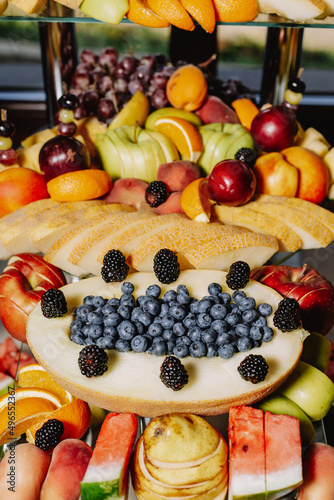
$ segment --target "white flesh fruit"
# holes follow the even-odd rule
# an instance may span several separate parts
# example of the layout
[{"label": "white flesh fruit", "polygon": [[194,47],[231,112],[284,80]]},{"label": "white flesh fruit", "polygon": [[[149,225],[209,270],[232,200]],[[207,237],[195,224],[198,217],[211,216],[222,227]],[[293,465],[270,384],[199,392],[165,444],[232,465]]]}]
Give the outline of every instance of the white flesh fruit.
[{"label": "white flesh fruit", "polygon": [[[86,295],[100,295],[106,298],[121,297],[121,283],[105,283],[101,277],[93,277],[70,284],[62,288],[67,300],[68,313],[61,318],[49,319],[44,317],[38,303],[28,318],[27,331],[28,342],[37,360],[54,378],[61,385],[72,394],[100,407],[118,412],[133,412],[142,416],[152,417],[158,414],[176,412],[185,412],[206,415],[217,415],[227,412],[232,405],[255,403],[272,392],[285,381],[294,368],[301,354],[303,341],[307,333],[302,328],[289,333],[282,333],[273,326],[272,315],[268,318],[268,325],[274,329],[275,334],[272,341],[245,353],[236,353],[229,361],[218,357],[196,359],[189,356],[181,360],[189,374],[189,382],[181,391],[174,391],[166,387],[159,378],[160,368],[164,358],[144,353],[120,353],[115,350],[108,351],[109,369],[102,377],[87,378],[81,374],[77,362],[82,346],[74,343],[70,339],[70,327],[74,308],[80,305]],[[225,284],[226,273],[219,271],[200,271],[189,270],[181,272],[178,280],[170,285],[164,285],[158,282],[153,273],[130,273],[126,279],[134,284],[134,296],[143,295],[148,287],[154,283],[161,285],[162,295],[169,289],[176,289],[179,284],[185,284],[188,288],[190,295],[200,298],[208,294],[208,285],[213,282],[221,283],[224,290],[232,293]],[[250,353],[263,355],[269,366],[269,371],[264,381],[257,384],[253,384],[242,379],[237,370],[238,365]],[[244,290],[248,296],[254,297],[257,304],[263,302],[270,303],[274,311],[282,298],[275,290],[251,280]]]},{"label": "white flesh fruit", "polygon": [[259,0],[259,9],[261,13],[277,14],[289,19],[296,21],[303,22],[321,15],[326,11],[326,3],[321,0]]}]

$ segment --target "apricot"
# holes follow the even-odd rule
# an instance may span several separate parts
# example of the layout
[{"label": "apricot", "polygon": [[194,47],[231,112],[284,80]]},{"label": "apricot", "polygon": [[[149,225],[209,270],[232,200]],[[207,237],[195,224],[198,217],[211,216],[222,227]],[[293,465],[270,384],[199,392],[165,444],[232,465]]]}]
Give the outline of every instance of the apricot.
[{"label": "apricot", "polygon": [[166,92],[168,100],[172,106],[178,109],[183,109],[189,111],[194,111],[201,107],[207,97],[208,87],[204,74],[200,68],[192,64],[187,64],[177,69],[171,76],[168,81],[166,88]]},{"label": "apricot", "polygon": [[34,201],[42,199],[49,198],[49,194],[46,186],[46,182],[43,176],[37,172],[28,168],[22,167],[16,168],[9,168],[0,172],[0,217],[12,212],[13,211]]}]

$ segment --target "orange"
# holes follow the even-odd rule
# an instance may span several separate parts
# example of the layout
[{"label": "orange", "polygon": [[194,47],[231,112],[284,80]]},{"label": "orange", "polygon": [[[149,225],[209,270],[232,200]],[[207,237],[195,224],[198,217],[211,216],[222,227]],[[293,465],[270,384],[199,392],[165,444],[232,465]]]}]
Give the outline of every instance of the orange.
[{"label": "orange", "polygon": [[203,222],[207,223],[210,222],[211,208],[213,202],[209,197],[207,187],[208,183],[208,179],[204,178],[199,178],[192,182],[182,191],[181,198],[180,202],[183,209],[186,214],[189,218],[198,222]]},{"label": "orange", "polygon": [[61,406],[61,402],[56,396],[49,392],[41,389],[21,388],[17,388],[0,398],[0,445],[13,439],[19,437],[26,432],[30,425],[54,411]]},{"label": "orange", "polygon": [[236,100],[231,103],[232,106],[236,112],[241,124],[248,130],[250,130],[252,122],[255,117],[259,112],[259,110],[255,104],[251,100],[247,98],[241,98]]},{"label": "orange", "polygon": [[201,107],[207,96],[208,88],[206,80],[202,70],[198,67],[192,64],[187,64],[177,69],[170,77],[167,83],[166,92],[168,100],[172,106],[178,109],[184,109],[188,111],[194,111]]},{"label": "orange", "polygon": [[213,7],[212,0],[180,0],[181,4],[185,9],[202,27],[206,32],[211,33],[214,31],[215,25],[215,11]]},{"label": "orange", "polygon": [[142,5],[150,10],[159,17],[167,21],[178,28],[190,31],[194,30],[195,26],[190,16],[183,7],[179,0],[139,0]]},{"label": "orange", "polygon": [[61,440],[70,438],[79,439],[84,435],[90,425],[91,417],[91,412],[88,403],[80,399],[75,399],[73,402],[62,406],[43,418],[39,420],[29,427],[26,432],[27,441],[34,444],[36,431],[42,427],[44,423],[51,419],[56,419],[62,421],[64,425],[64,432],[61,438]]},{"label": "orange", "polygon": [[80,170],[63,174],[51,179],[47,184],[47,188],[51,198],[55,201],[61,202],[74,201],[81,201],[99,198],[108,192],[112,186],[112,181],[109,175],[103,170],[89,169],[87,170]]},{"label": "orange", "polygon": [[216,14],[216,20],[222,22],[248,22],[254,20],[258,12],[257,9],[257,0],[212,0],[213,4]]},{"label": "orange", "polygon": [[171,117],[162,117],[156,120],[155,125],[156,129],[171,139],[180,153],[183,160],[188,160],[196,163],[198,159],[203,151],[203,144],[201,136],[196,127],[188,121],[181,118],[169,116]]},{"label": "orange", "polygon": [[152,11],[147,8],[138,0],[129,0],[129,9],[126,15],[127,18],[134,23],[148,27],[159,28],[169,27],[170,23],[167,21],[155,15]]},{"label": "orange", "polygon": [[33,363],[25,366],[20,369],[19,374],[18,385],[21,387],[25,387],[38,388],[45,389],[57,396],[60,400],[62,404],[66,404],[71,402],[75,399],[71,394],[60,386],[42,366],[37,363]]}]

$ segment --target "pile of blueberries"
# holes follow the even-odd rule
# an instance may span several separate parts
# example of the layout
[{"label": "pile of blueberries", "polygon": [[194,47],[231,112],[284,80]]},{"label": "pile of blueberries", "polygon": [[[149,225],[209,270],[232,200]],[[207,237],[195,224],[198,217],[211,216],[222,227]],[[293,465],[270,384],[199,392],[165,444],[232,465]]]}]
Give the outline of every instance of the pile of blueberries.
[{"label": "pile of blueberries", "polygon": [[266,303],[256,304],[255,299],[247,296],[243,290],[237,290],[231,295],[223,290],[219,283],[211,283],[208,287],[208,295],[199,300],[189,295],[186,285],[179,285],[176,290],[169,290],[161,297],[161,289],[156,283],[148,287],[145,293],[136,299],[133,294],[134,286],[129,282],[124,282],[121,287],[122,294],[120,298],[105,299],[100,296],[86,296],[82,304],[75,309],[74,318],[70,327],[72,341],[82,345],[95,344],[104,349],[115,349],[120,352],[133,351],[139,353],[144,352],[154,354],[158,356],[173,355],[179,358],[183,358],[189,355],[196,358],[219,356],[224,359],[229,359],[237,352],[245,352],[273,339],[274,332],[267,324],[267,317],[273,312],[271,306]]}]

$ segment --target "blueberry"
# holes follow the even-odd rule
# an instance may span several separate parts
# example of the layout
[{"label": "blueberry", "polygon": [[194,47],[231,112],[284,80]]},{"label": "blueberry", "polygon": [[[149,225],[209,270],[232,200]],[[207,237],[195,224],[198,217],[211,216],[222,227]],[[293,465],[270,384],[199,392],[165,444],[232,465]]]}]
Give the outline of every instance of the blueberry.
[{"label": "blueberry", "polygon": [[232,342],[234,337],[229,333],[219,333],[217,336],[216,340],[216,344],[219,346],[229,344]]},{"label": "blueberry", "polygon": [[206,355],[207,349],[205,343],[204,343],[200,341],[196,341],[198,342],[193,342],[189,347],[189,354],[193,357],[198,358],[202,357]]},{"label": "blueberry", "polygon": [[189,353],[189,349],[187,345],[183,343],[181,344],[179,344],[174,348],[173,353],[176,357],[181,358],[185,358]]},{"label": "blueberry", "polygon": [[131,294],[125,293],[121,296],[120,300],[120,304],[123,305],[123,304],[128,306],[132,308],[135,307],[135,299],[133,295]]},{"label": "blueberry", "polygon": [[253,323],[258,317],[258,312],[254,309],[250,309],[245,311],[242,313],[242,321],[245,323]]},{"label": "blueberry", "polygon": [[94,297],[93,295],[88,295],[86,296],[85,296],[83,300],[83,304],[88,305],[92,305],[92,304]]},{"label": "blueberry", "polygon": [[147,312],[153,316],[156,316],[160,314],[160,304],[155,298],[151,296],[147,296],[146,300],[145,300],[143,305],[142,308],[145,312]]},{"label": "blueberry", "polygon": [[204,329],[209,328],[212,322],[212,319],[210,315],[206,313],[201,313],[196,317],[197,324],[200,328]]},{"label": "blueberry", "polygon": [[131,340],[136,334],[136,326],[131,322],[127,320],[124,320],[118,325],[117,330],[120,337],[125,340]]},{"label": "blueberry", "polygon": [[190,303],[191,299],[188,294],[184,293],[179,293],[177,297],[177,302],[178,302],[183,305],[186,305]]},{"label": "blueberry", "polygon": [[115,342],[111,337],[107,336],[101,336],[103,337],[99,337],[96,341],[96,345],[104,349],[114,349],[115,347]]},{"label": "blueberry", "polygon": [[152,344],[153,338],[147,333],[143,333],[138,335],[141,335],[146,338],[148,345],[149,346],[153,345]]},{"label": "blueberry", "polygon": [[157,298],[160,296],[161,290],[160,286],[156,284],[151,284],[146,290],[146,295],[151,296]]},{"label": "blueberry", "polygon": [[138,318],[142,311],[142,309],[141,308],[137,306],[138,307],[133,308],[131,314],[131,321],[134,322],[138,321]]},{"label": "blueberry", "polygon": [[156,355],[157,356],[162,356],[167,354],[167,345],[165,341],[163,340],[158,340],[160,341],[153,342],[152,346],[150,348],[152,353]]},{"label": "blueberry", "polygon": [[144,324],[139,321],[136,321],[133,323],[135,326],[137,334],[145,334],[147,330],[147,328]]},{"label": "blueberry", "polygon": [[209,294],[217,296],[222,292],[222,288],[220,284],[214,282],[209,284],[208,289]]},{"label": "blueberry", "polygon": [[187,331],[187,329],[184,325],[184,324],[180,322],[176,322],[173,326],[173,331],[177,337],[182,337],[180,336],[186,335]]},{"label": "blueberry", "polygon": [[216,341],[217,337],[217,332],[211,328],[206,328],[208,329],[203,330],[201,334],[201,340],[205,343],[212,343]]},{"label": "blueberry", "polygon": [[118,340],[117,340],[115,344],[115,349],[119,352],[127,352],[131,351],[131,346],[129,341],[122,338]]},{"label": "blueberry", "polygon": [[263,316],[258,316],[258,318],[254,321],[253,321],[252,325],[260,327],[263,327],[267,325],[267,321],[265,317]]},{"label": "blueberry", "polygon": [[191,339],[186,335],[185,336],[177,337],[175,342],[176,344],[177,345],[182,344],[186,344],[188,346],[192,343]]},{"label": "blueberry", "polygon": [[78,319],[75,319],[75,320],[71,322],[70,329],[70,330],[72,334],[81,333],[81,332],[83,325],[82,321]]},{"label": "blueberry", "polygon": [[211,309],[210,311],[210,315],[211,315],[213,319],[224,319],[228,313],[228,310],[226,306],[222,304],[214,304]]},{"label": "blueberry", "polygon": [[102,324],[104,321],[104,317],[102,313],[99,313],[95,311],[91,311],[90,313],[89,311],[87,318],[87,322],[94,324]]},{"label": "blueberry", "polygon": [[172,341],[174,344],[176,340],[176,336],[172,329],[167,329],[163,331],[162,336],[164,340],[168,342],[171,341]]},{"label": "blueberry", "polygon": [[138,353],[146,351],[148,347],[148,343],[147,338],[146,338],[142,335],[136,335],[131,341],[131,348],[133,351]]},{"label": "blueberry", "polygon": [[216,357],[218,354],[218,347],[216,343],[208,343],[207,346],[207,352],[206,356],[209,358]]},{"label": "blueberry", "polygon": [[187,312],[183,305],[178,303],[174,304],[173,303],[170,307],[170,311],[169,311],[171,316],[179,321],[182,321],[185,317],[187,313]]},{"label": "blueberry", "polygon": [[104,327],[103,332],[103,336],[107,336],[109,337],[115,341],[118,339],[118,333],[116,327],[110,326],[106,326],[108,327]]},{"label": "blueberry", "polygon": [[107,303],[102,307],[101,311],[104,316],[107,316],[113,312],[117,312],[117,308],[116,307],[111,305]]},{"label": "blueberry", "polygon": [[246,297],[239,302],[239,308],[241,312],[243,312],[250,309],[255,309],[256,305],[256,302],[254,298],[252,297]]},{"label": "blueberry", "polygon": [[130,282],[123,282],[121,286],[121,289],[122,293],[129,293],[129,294],[133,293],[134,289],[134,285]]},{"label": "blueberry", "polygon": [[86,337],[84,341],[84,345],[95,345],[96,343],[96,339],[94,339],[88,336],[89,337]]},{"label": "blueberry", "polygon": [[260,303],[257,309],[261,315],[266,317],[272,314],[273,310],[271,305],[266,303]]},{"label": "blueberry", "polygon": [[148,327],[153,321],[153,317],[149,313],[145,311],[141,311],[138,317],[138,321],[142,323],[146,326]]},{"label": "blueberry", "polygon": [[274,332],[273,332],[272,328],[268,327],[269,326],[264,326],[263,329],[263,334],[262,339],[264,342],[268,342],[272,340],[274,336]]},{"label": "blueberry", "polygon": [[120,304],[120,299],[114,297],[110,299],[109,299],[107,303],[108,304],[109,304],[116,307],[117,308]]},{"label": "blueberry", "polygon": [[230,326],[234,326],[240,322],[241,318],[241,316],[235,312],[230,312],[225,318],[225,320]]},{"label": "blueberry", "polygon": [[232,298],[236,304],[240,303],[242,299],[244,299],[246,296],[245,292],[241,290],[237,290],[232,293]]},{"label": "blueberry", "polygon": [[251,349],[252,347],[252,340],[248,337],[240,337],[237,342],[237,347],[239,352],[245,352]]},{"label": "blueberry", "polygon": [[210,310],[212,306],[212,301],[207,298],[203,299],[201,299],[197,304],[197,312],[200,313],[208,313]]},{"label": "blueberry", "polygon": [[169,355],[173,355],[175,347],[175,343],[172,341],[167,341],[167,354]]},{"label": "blueberry", "polygon": [[200,340],[202,332],[201,328],[197,326],[193,326],[195,327],[191,327],[188,332],[188,336],[191,340],[193,342]]},{"label": "blueberry", "polygon": [[219,293],[218,296],[220,300],[221,303],[225,305],[229,305],[231,302],[231,298],[230,294],[226,292],[221,292],[223,293]]},{"label": "blueberry", "polygon": [[85,324],[82,328],[82,333],[84,336],[88,336],[89,334],[90,324]]},{"label": "blueberry", "polygon": [[253,344],[253,348],[258,347],[260,347],[262,344],[262,340],[252,340]]},{"label": "blueberry", "polygon": [[76,308],[75,313],[75,317],[83,321],[87,321],[88,314],[94,310],[93,306],[89,304],[85,304]]},{"label": "blueberry", "polygon": [[168,303],[172,301],[176,301],[177,299],[177,295],[176,291],[172,290],[168,290],[164,295],[163,298],[164,302]]},{"label": "blueberry", "polygon": [[183,319],[183,323],[186,328],[189,329],[197,325],[196,318],[194,314],[192,313],[188,313],[186,317]]},{"label": "blueberry", "polygon": [[121,322],[122,321],[122,317],[116,312],[114,313],[112,313],[104,318],[103,322],[105,326],[113,326],[117,327]]},{"label": "blueberry", "polygon": [[230,311],[228,312],[235,312],[241,315],[241,312],[239,308],[238,304],[234,303],[231,303],[229,307],[230,307]]},{"label": "blueberry", "polygon": [[161,325],[162,325],[164,329],[172,329],[174,324],[175,324],[175,320],[172,316],[168,315],[166,315],[162,317],[161,321]]},{"label": "blueberry", "polygon": [[178,294],[183,293],[184,293],[189,296],[189,292],[187,287],[185,286],[187,285],[181,284],[179,286],[178,284],[176,291]]},{"label": "blueberry", "polygon": [[137,297],[137,305],[140,307],[142,307],[142,304],[146,301],[147,297],[146,295],[141,295]]},{"label": "blueberry", "polygon": [[151,335],[152,337],[156,337],[161,336],[164,330],[161,324],[159,323],[154,322],[150,324],[147,330],[147,333]]},{"label": "blueberry", "polygon": [[106,302],[106,300],[101,296],[97,296],[92,299],[92,305],[97,308],[98,307],[103,307]]},{"label": "blueberry", "polygon": [[254,340],[261,340],[263,335],[263,329],[260,327],[256,326],[252,326],[250,329],[250,337]]},{"label": "blueberry", "polygon": [[123,319],[130,319],[131,317],[132,309],[130,306],[126,305],[124,305],[121,303],[122,304],[118,307],[117,312]]},{"label": "blueberry", "polygon": [[190,312],[194,314],[196,314],[198,313],[198,309],[197,309],[199,301],[198,299],[194,298],[192,298],[192,300],[190,304]]},{"label": "blueberry", "polygon": [[228,359],[232,358],[236,351],[235,350],[234,346],[230,344],[225,344],[227,345],[221,345],[218,349],[218,356],[219,356],[224,359]]},{"label": "blueberry", "polygon": [[101,324],[93,324],[93,323],[89,325],[88,336],[95,339],[103,335],[103,328]]},{"label": "blueberry", "polygon": [[211,325],[211,328],[215,330],[218,334],[228,332],[230,329],[230,325],[224,320],[214,320]]},{"label": "blueberry", "polygon": [[85,336],[80,333],[72,333],[70,336],[70,340],[78,344],[83,345],[85,344]]},{"label": "blueberry", "polygon": [[240,337],[245,336],[249,336],[250,332],[250,326],[242,323],[240,323],[235,326],[235,334]]}]

